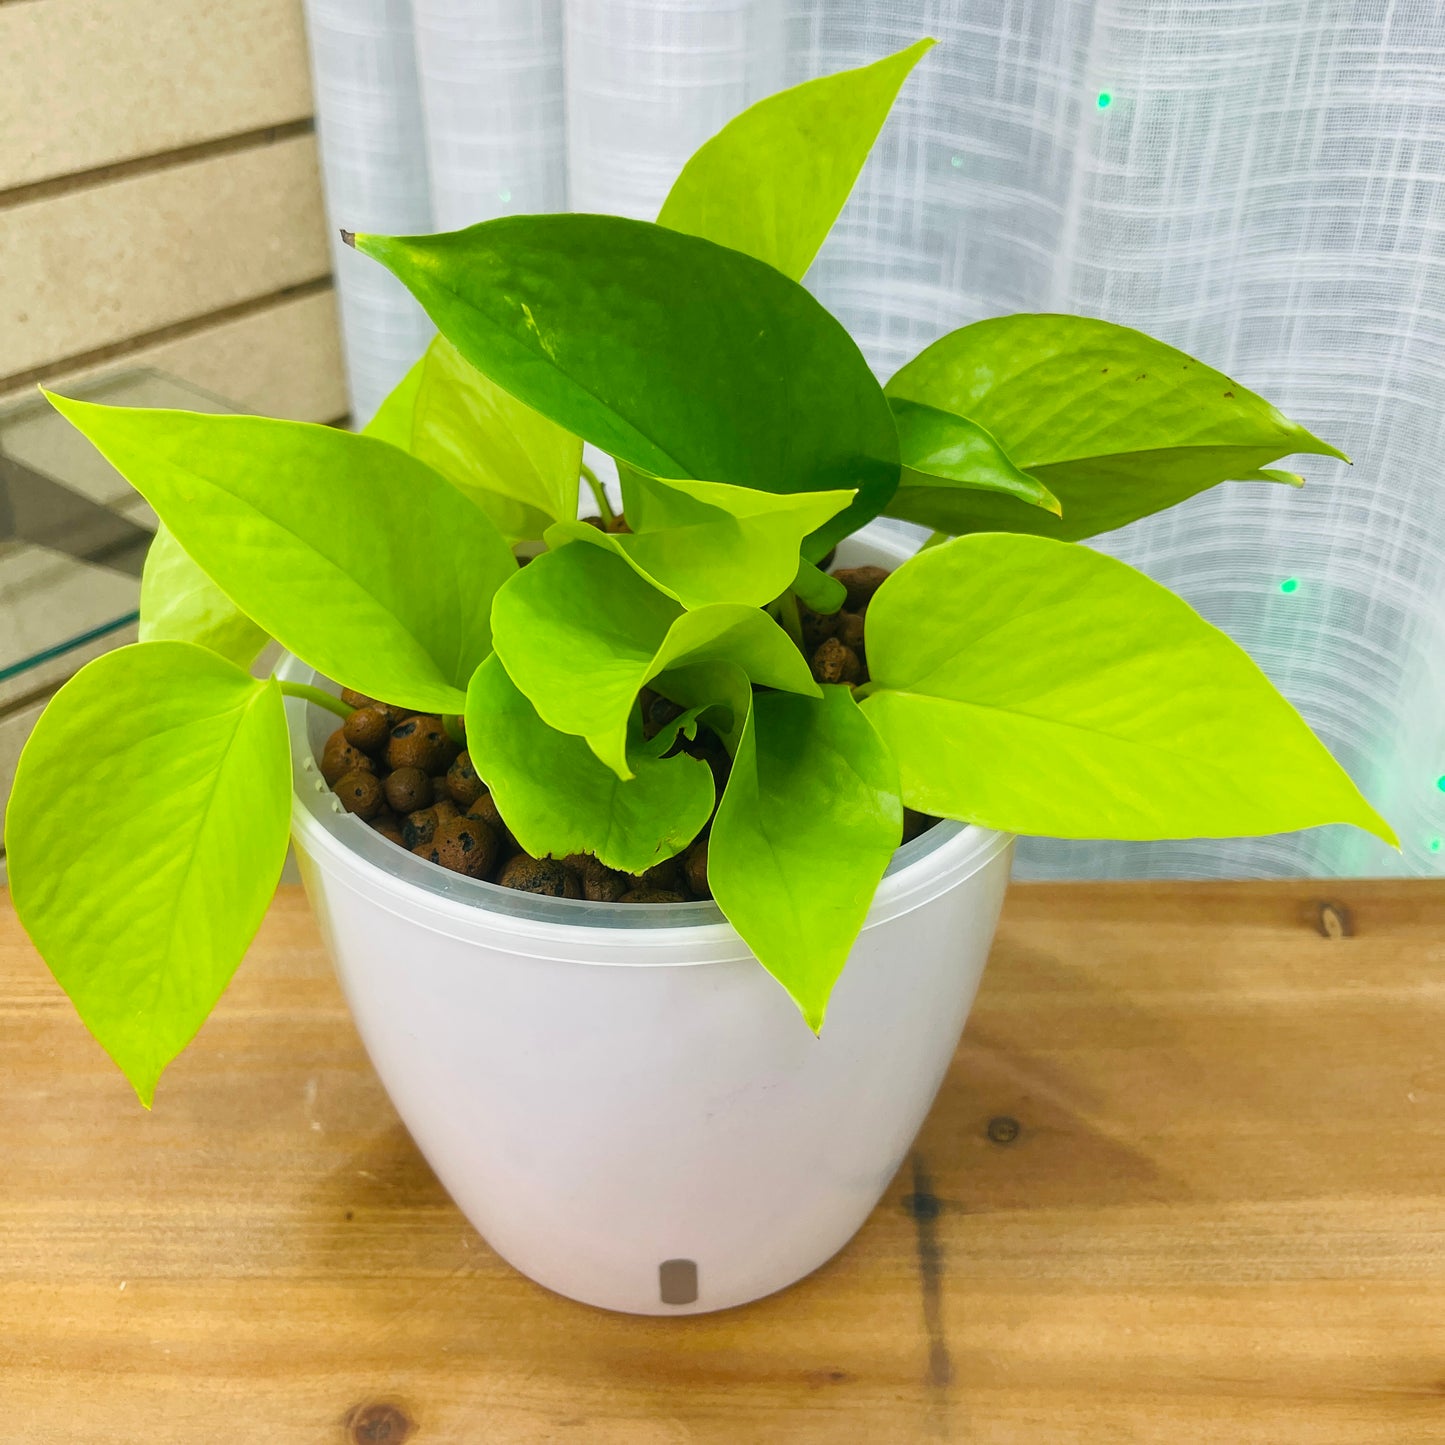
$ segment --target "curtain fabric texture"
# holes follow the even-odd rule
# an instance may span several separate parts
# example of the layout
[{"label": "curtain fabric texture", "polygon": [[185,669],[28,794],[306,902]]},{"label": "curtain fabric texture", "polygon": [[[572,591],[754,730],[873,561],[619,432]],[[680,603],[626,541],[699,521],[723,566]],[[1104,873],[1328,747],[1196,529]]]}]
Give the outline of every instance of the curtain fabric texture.
[{"label": "curtain fabric texture", "polygon": [[[939,334],[982,317],[1020,310],[1078,312],[1141,327],[1229,372],[1350,453],[1356,465],[1309,458],[1306,490],[1230,484],[1097,543],[1180,593],[1246,648],[1304,714],[1402,836],[1402,854],[1342,827],[1261,840],[1129,844],[1027,840],[1019,851],[1023,875],[1167,877],[1427,873],[1445,870],[1445,14],[1434,0],[1036,0],[847,3],[843,0],[307,0],[327,201],[336,226],[404,232],[450,229],[511,212],[577,209],[652,218],[686,156],[737,110],[781,86],[874,59],[928,33],[941,42],[914,74],[808,284],[851,330],[882,378]],[[427,320],[382,268],[338,247],[337,270],[355,417],[363,421],[429,338]]]}]

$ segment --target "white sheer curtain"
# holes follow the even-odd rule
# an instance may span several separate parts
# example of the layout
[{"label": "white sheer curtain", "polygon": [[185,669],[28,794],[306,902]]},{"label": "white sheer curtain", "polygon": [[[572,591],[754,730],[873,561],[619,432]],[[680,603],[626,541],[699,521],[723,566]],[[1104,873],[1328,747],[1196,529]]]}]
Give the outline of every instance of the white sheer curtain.
[{"label": "white sheer curtain", "polygon": [[[1306,491],[1230,485],[1100,543],[1177,590],[1244,645],[1299,707],[1402,834],[1402,855],[1342,827],[1265,840],[1137,845],[1028,842],[1020,871],[1053,876],[1429,873],[1445,868],[1445,66],[1445,16],[1436,0],[873,0],[308,0],[328,198],[335,223],[396,230],[450,228],[512,211],[569,208],[651,217],[685,156],[737,109],[782,85],[875,58],[927,33],[941,43],[919,68],[808,284],[847,323],[882,376],[940,333],[980,317],[1016,310],[1069,310],[1141,326],[1231,372],[1352,453],[1356,466],[1313,461]],[[355,415],[365,418],[426,337],[413,306],[379,271],[347,255],[340,279]]]}]

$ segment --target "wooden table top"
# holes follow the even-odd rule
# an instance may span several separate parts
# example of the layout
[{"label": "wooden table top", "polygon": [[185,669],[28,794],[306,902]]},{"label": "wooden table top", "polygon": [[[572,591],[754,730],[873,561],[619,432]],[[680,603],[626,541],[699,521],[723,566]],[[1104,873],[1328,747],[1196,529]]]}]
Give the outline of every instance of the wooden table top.
[{"label": "wooden table top", "polygon": [[32,1442],[628,1442],[1194,1442],[1445,1442],[1445,886],[1434,882],[1015,886],[962,1048],[912,1155],[860,1236],[833,1263],[785,1293],[731,1313],[670,1320],[608,1315],[548,1294],[502,1265],[449,1202],[399,1123],[364,1058],[300,891],[285,888],[218,1013],[164,1080],[149,1116],[77,1022],[0,897],[0,1077],[5,1105],[0,1176],[0,1405],[10,1438]]}]

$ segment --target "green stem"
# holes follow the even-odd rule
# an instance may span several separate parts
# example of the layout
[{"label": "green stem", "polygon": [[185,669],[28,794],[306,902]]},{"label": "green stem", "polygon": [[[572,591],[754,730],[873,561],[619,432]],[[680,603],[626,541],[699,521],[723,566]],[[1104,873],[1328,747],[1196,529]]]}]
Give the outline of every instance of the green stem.
[{"label": "green stem", "polygon": [[854,700],[860,702],[870,695],[878,690],[878,684],[871,680],[863,684],[853,687],[853,694]]},{"label": "green stem", "polygon": [[610,525],[615,519],[615,514],[612,509],[604,487],[597,475],[583,462],[580,468],[582,476],[591,491],[603,522]]},{"label": "green stem", "polygon": [[314,686],[286,681],[282,680],[279,685],[283,694],[305,700],[332,712],[343,719],[349,718],[354,710],[340,699]]},{"label": "green stem", "polygon": [[444,728],[451,740],[459,746],[466,748],[466,736],[462,724],[462,720],[458,715],[442,714],[441,719]]},{"label": "green stem", "polygon": [[951,540],[954,534],[944,531],[935,531],[924,541],[919,551],[927,550]]},{"label": "green stem", "polygon": [[797,596],[790,588],[777,599],[778,620],[800,651],[805,653]]}]

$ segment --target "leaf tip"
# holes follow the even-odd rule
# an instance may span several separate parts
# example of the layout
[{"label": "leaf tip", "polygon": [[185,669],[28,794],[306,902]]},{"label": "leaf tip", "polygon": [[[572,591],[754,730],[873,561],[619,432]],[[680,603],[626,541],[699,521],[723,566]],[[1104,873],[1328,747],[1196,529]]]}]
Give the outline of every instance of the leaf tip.
[{"label": "leaf tip", "polygon": [[155,1092],[162,1070],[157,1068],[130,1069],[122,1063],[121,1068],[132,1087],[140,1103],[148,1112],[153,1110]]},{"label": "leaf tip", "polygon": [[1308,454],[1332,457],[1352,466],[1353,462],[1350,456],[1339,448],[1317,436],[1306,428],[1291,422],[1304,445],[1295,448],[1296,451]]},{"label": "leaf tip", "polygon": [[341,227],[340,234],[343,244],[353,249],[357,249],[356,233]]}]

